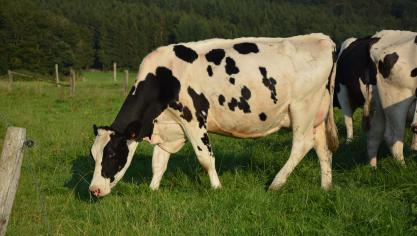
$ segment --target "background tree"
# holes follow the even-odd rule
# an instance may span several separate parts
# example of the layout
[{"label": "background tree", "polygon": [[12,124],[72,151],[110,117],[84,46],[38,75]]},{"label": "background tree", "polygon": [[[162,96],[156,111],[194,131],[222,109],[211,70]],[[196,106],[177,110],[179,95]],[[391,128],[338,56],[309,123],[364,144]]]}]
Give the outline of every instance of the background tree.
[{"label": "background tree", "polygon": [[192,41],[215,37],[226,38],[253,36],[283,37],[314,32],[322,32],[329,35],[338,43],[349,37],[361,37],[373,34],[381,29],[397,29],[417,31],[417,22],[415,18],[417,4],[416,0],[341,0],[337,1],[327,0],[260,0],[256,1],[246,0],[180,0],[176,1],[160,0],[110,0],[106,1],[96,0],[74,0],[70,1],[60,0],[0,0],[0,74],[6,73],[8,69],[24,69],[44,73],[52,73],[53,65],[58,62],[64,70],[70,67],[81,69],[93,68],[100,69],[110,69],[114,61],[121,67],[137,70],[141,60],[147,53],[160,46],[179,42]]}]

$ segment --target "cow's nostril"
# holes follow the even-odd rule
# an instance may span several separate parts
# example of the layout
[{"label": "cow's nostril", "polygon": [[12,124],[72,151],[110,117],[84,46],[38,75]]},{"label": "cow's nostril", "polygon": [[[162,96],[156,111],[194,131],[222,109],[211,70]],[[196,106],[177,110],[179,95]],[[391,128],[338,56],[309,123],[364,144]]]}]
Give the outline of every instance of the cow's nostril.
[{"label": "cow's nostril", "polygon": [[99,196],[101,192],[99,188],[91,188],[90,190],[91,194],[97,197]]}]

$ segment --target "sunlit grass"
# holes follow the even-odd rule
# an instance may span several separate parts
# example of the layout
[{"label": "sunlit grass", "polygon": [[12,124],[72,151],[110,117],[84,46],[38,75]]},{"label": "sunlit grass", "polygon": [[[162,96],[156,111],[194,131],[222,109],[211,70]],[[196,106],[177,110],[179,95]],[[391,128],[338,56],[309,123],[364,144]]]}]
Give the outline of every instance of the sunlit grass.
[{"label": "sunlit grass", "polygon": [[[280,192],[266,192],[266,187],[288,158],[291,146],[291,132],[285,131],[260,139],[236,139],[214,135],[210,135],[216,157],[216,164],[223,186],[219,191],[211,191],[207,175],[199,165],[189,144],[171,158],[168,170],[162,181],[160,191],[153,192],[148,189],[151,177],[151,163],[152,147],[145,143],[140,145],[133,162],[122,182],[118,184],[110,195],[97,201],[91,198],[87,191],[94,165],[88,154],[93,140],[92,124],[107,125],[111,123],[124,99],[121,71],[117,83],[112,82],[112,73],[85,72],[86,82],[77,82],[76,97],[69,97],[68,87],[55,88],[51,83],[17,81],[12,92],[8,92],[6,81],[0,81],[0,110],[14,125],[27,128],[28,136],[35,141],[35,146],[25,154],[19,186],[7,235],[44,235],[48,233],[47,218],[52,235],[163,235],[168,234],[207,235],[258,235],[317,234],[388,235],[417,234],[417,178],[417,164],[413,153],[409,151],[410,138],[408,133],[406,144],[406,168],[399,166],[389,155],[385,146],[381,151],[378,171],[371,170],[366,163],[366,140],[357,123],[355,130],[358,135],[350,145],[342,144],[333,161],[334,177],[332,190],[326,193],[320,189],[320,168],[315,152],[310,152],[289,178],[287,185]],[[38,182],[47,216],[38,200],[37,184]],[[345,134],[338,111],[337,111],[341,142]],[[2,145],[6,127],[0,120],[0,141]],[[130,73],[133,84],[134,73]],[[355,119],[359,121],[360,113]]]}]

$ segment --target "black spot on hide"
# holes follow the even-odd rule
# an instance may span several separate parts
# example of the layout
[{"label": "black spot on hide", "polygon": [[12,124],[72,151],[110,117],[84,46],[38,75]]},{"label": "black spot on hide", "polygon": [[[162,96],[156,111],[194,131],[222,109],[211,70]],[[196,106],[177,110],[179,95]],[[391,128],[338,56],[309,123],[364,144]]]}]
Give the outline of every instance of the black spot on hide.
[{"label": "black spot on hide", "polygon": [[399,58],[398,54],[395,51],[394,53],[388,54],[384,57],[383,61],[380,60],[378,64],[378,69],[381,74],[384,78],[388,78],[390,75],[392,69],[398,60]]},{"label": "black spot on hide", "polygon": [[267,117],[267,115],[266,114],[262,112],[262,113],[259,114],[259,119],[262,121],[266,121]]},{"label": "black spot on hide", "polygon": [[411,77],[417,77],[417,68],[414,68],[411,72]]},{"label": "black spot on hide", "polygon": [[235,50],[241,54],[257,53],[260,51],[255,43],[250,43],[246,42],[244,43],[235,44],[233,47]]},{"label": "black spot on hide", "polygon": [[169,104],[169,107],[173,108],[175,110],[180,111],[178,112],[183,113],[179,116],[181,117],[187,121],[190,122],[192,119],[192,115],[190,110],[187,106],[183,106],[182,103],[178,102],[174,102]]},{"label": "black spot on hide", "polygon": [[201,139],[203,143],[206,147],[209,152],[212,153],[212,150],[211,145],[209,141],[209,138],[207,133],[204,133],[203,137]]},{"label": "black spot on hide", "polygon": [[228,75],[236,74],[239,73],[239,69],[236,65],[235,61],[231,58],[230,57],[226,57],[226,61],[225,70]]},{"label": "black spot on hide", "polygon": [[275,86],[276,84],[276,80],[273,78],[272,77],[268,78],[267,73],[267,71],[265,67],[259,67],[260,72],[262,75],[263,76],[262,81],[265,87],[267,87],[270,91],[271,95],[270,96],[274,103],[275,105],[277,102],[277,95]]},{"label": "black spot on hide", "polygon": [[207,72],[210,77],[214,76],[213,75],[213,71],[211,66],[209,65],[207,68]]},{"label": "black spot on hide", "polygon": [[206,122],[208,113],[209,105],[210,107],[209,102],[203,93],[199,94],[198,94],[190,87],[188,87],[188,92],[190,96],[192,99],[196,113],[195,114],[199,123],[199,127],[202,128],[202,127],[206,128]]},{"label": "black spot on hide", "polygon": [[180,59],[189,63],[192,63],[198,58],[198,54],[192,49],[183,45],[175,45],[173,48],[174,51],[176,56]]},{"label": "black spot on hide", "polygon": [[251,96],[251,92],[245,85],[241,90],[241,96],[238,101],[236,98],[232,98],[230,102],[229,101],[228,106],[231,111],[235,111],[236,106],[237,107],[245,113],[249,113],[251,112],[249,103],[248,102]]},{"label": "black spot on hide", "polygon": [[225,51],[222,49],[213,49],[205,55],[207,61],[210,62],[214,63],[216,65],[220,65],[221,63],[221,62],[225,56]]},{"label": "black spot on hide", "polygon": [[220,105],[223,106],[225,101],[225,97],[223,95],[219,95],[218,100]]}]

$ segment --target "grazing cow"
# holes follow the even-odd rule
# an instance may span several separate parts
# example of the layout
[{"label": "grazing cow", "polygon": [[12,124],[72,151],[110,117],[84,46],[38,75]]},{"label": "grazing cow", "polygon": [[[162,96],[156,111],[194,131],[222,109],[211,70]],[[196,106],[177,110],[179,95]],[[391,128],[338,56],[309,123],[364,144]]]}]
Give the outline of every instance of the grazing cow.
[{"label": "grazing cow", "polygon": [[140,67],[136,83],[128,95],[111,127],[94,127],[96,138],[91,150],[92,155],[95,160],[95,168],[90,190],[94,196],[103,196],[110,193],[111,189],[123,176],[131,161],[138,143],[143,140],[155,145],[152,160],[153,177],[150,185],[150,189],[158,189],[162,177],[166,169],[170,154],[178,152],[187,140],[191,142],[198,160],[208,173],[211,185],[214,189],[221,186],[215,166],[213,151],[207,132],[211,132],[241,138],[252,138],[265,136],[275,132],[282,127],[292,127],[293,141],[290,157],[270,186],[271,190],[279,189],[286,181],[289,175],[310,149],[314,147],[320,161],[321,171],[321,185],[325,190],[331,187],[331,150],[335,150],[338,144],[336,127],[333,116],[333,100],[334,75],[333,71],[334,63],[333,57],[335,45],[329,37],[322,34],[313,34],[288,38],[242,38],[230,40],[216,39],[160,47],[145,57]]},{"label": "grazing cow", "polygon": [[[374,115],[372,116],[370,129],[368,133],[368,155],[371,165],[376,167],[377,157],[377,152],[382,138],[384,138],[389,147],[391,152],[395,159],[404,165],[403,147],[403,143],[406,121],[409,110],[414,108],[413,104],[416,99],[417,77],[417,33],[408,31],[402,31],[384,30],[377,33],[372,37],[378,40],[370,49],[370,57],[376,70],[376,85],[377,91],[373,93],[372,105],[374,110]],[[416,123],[415,118],[411,128],[415,132]]]}]

